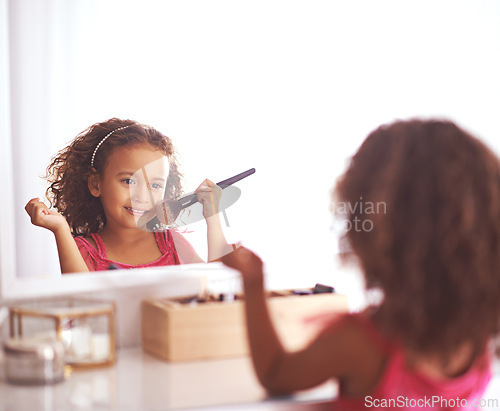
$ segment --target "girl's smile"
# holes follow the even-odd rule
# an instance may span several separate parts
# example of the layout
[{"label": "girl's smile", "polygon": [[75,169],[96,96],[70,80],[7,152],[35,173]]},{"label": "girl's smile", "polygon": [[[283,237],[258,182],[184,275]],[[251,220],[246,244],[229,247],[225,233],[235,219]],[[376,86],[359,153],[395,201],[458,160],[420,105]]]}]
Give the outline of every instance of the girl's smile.
[{"label": "girl's smile", "polygon": [[141,216],[150,210],[140,210],[134,209],[130,207],[123,207],[132,215],[137,216]]}]

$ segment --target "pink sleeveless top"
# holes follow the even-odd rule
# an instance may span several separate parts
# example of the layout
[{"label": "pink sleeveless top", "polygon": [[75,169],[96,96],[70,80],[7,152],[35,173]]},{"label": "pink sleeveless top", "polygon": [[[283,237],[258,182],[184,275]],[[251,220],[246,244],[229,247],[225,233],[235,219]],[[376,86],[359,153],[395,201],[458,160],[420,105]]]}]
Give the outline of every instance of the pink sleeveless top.
[{"label": "pink sleeveless top", "polygon": [[117,262],[107,259],[106,249],[103,241],[99,234],[92,233],[91,236],[97,246],[97,250],[89,241],[82,236],[78,236],[74,238],[81,253],[90,271],[98,271],[107,270],[111,267],[123,269],[162,266],[183,264],[175,248],[173,238],[169,230],[164,233],[154,232],[155,238],[162,255],[159,259],[150,263],[142,264],[136,266]]},{"label": "pink sleeveless top", "polygon": [[387,409],[408,410],[412,409],[425,410],[480,410],[480,401],[491,378],[491,358],[487,353],[477,358],[469,370],[463,375],[453,378],[434,379],[407,367],[405,363],[404,349],[387,341],[369,320],[357,315],[348,315],[352,320],[357,322],[365,333],[367,338],[387,353],[387,362],[384,370],[376,385],[369,394],[361,398],[353,398],[340,395],[336,403],[336,409],[343,410]]}]

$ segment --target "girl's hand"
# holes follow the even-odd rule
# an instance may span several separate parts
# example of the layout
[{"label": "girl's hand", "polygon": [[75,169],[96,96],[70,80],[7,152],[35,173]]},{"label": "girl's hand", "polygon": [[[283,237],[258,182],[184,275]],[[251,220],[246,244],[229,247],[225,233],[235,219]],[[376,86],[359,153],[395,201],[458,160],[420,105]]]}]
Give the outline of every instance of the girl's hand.
[{"label": "girl's hand", "polygon": [[206,179],[200,185],[195,191],[199,202],[203,205],[203,216],[206,218],[219,213],[219,204],[222,193],[222,189],[210,180]]},{"label": "girl's hand", "polygon": [[34,198],[29,201],[25,207],[26,212],[27,212],[31,219],[32,224],[41,227],[48,229],[54,233],[62,228],[67,227],[68,224],[64,216],[54,210],[49,209],[39,198]]},{"label": "girl's hand", "polygon": [[263,273],[263,262],[259,257],[247,248],[241,246],[234,251],[221,257],[221,261],[226,265],[241,272],[245,286],[252,285],[262,285],[264,276]]}]

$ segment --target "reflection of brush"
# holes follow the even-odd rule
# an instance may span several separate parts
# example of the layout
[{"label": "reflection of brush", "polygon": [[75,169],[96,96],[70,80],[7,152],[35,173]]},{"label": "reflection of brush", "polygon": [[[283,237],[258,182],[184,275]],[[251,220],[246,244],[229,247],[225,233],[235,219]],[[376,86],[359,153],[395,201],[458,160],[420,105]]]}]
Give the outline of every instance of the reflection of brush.
[{"label": "reflection of brush", "polygon": [[[162,231],[176,220],[182,210],[198,202],[197,195],[193,193],[177,199],[164,200],[160,202],[151,210],[140,217],[137,223],[139,228],[145,231]],[[255,167],[246,171],[224,180],[216,184],[223,189],[247,177],[255,172]]]},{"label": "reflection of brush", "polygon": [[146,171],[144,167],[141,168],[144,177],[145,179],[146,185],[148,189],[149,197],[152,205],[153,203],[154,205],[154,197],[152,192],[151,187]]}]

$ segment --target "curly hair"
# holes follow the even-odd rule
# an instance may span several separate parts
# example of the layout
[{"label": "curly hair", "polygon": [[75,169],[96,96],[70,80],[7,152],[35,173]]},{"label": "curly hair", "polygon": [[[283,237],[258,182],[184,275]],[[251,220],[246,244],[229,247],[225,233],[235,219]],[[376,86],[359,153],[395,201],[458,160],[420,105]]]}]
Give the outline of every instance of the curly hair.
[{"label": "curly hair", "polygon": [[[483,351],[487,343],[497,332],[500,315],[500,167],[498,158],[486,145],[450,121],[413,119],[408,121],[399,121],[378,128],[369,135],[351,160],[347,169],[338,182],[333,194],[332,206],[341,202],[352,205],[345,214],[347,229],[341,239],[341,254],[345,261],[357,260],[364,274],[367,288],[380,288],[384,294],[377,313],[377,320],[381,330],[415,352],[440,355],[444,358],[464,343],[472,343],[476,355]],[[363,228],[353,229],[356,221],[369,221]],[[385,204],[376,211],[374,204]]]},{"label": "curly hair", "polygon": [[[108,157],[115,148],[135,144],[148,143],[162,152],[169,160],[169,174],[166,186],[165,198],[176,198],[182,193],[181,182],[182,176],[179,170],[179,166],[171,139],[149,126],[144,125],[131,120],[122,120],[114,117],[110,120],[92,125],[77,136],[70,145],[58,152],[47,168],[46,178],[49,183],[46,195],[52,206],[67,219],[70,228],[73,235],[87,235],[98,232],[106,224],[106,218],[99,198],[92,196],[88,188],[88,178],[93,173],[102,173]],[[115,130],[96,151],[93,169],[91,163],[92,156],[98,144],[106,135]],[[129,127],[120,130],[116,129],[127,126]]]}]

